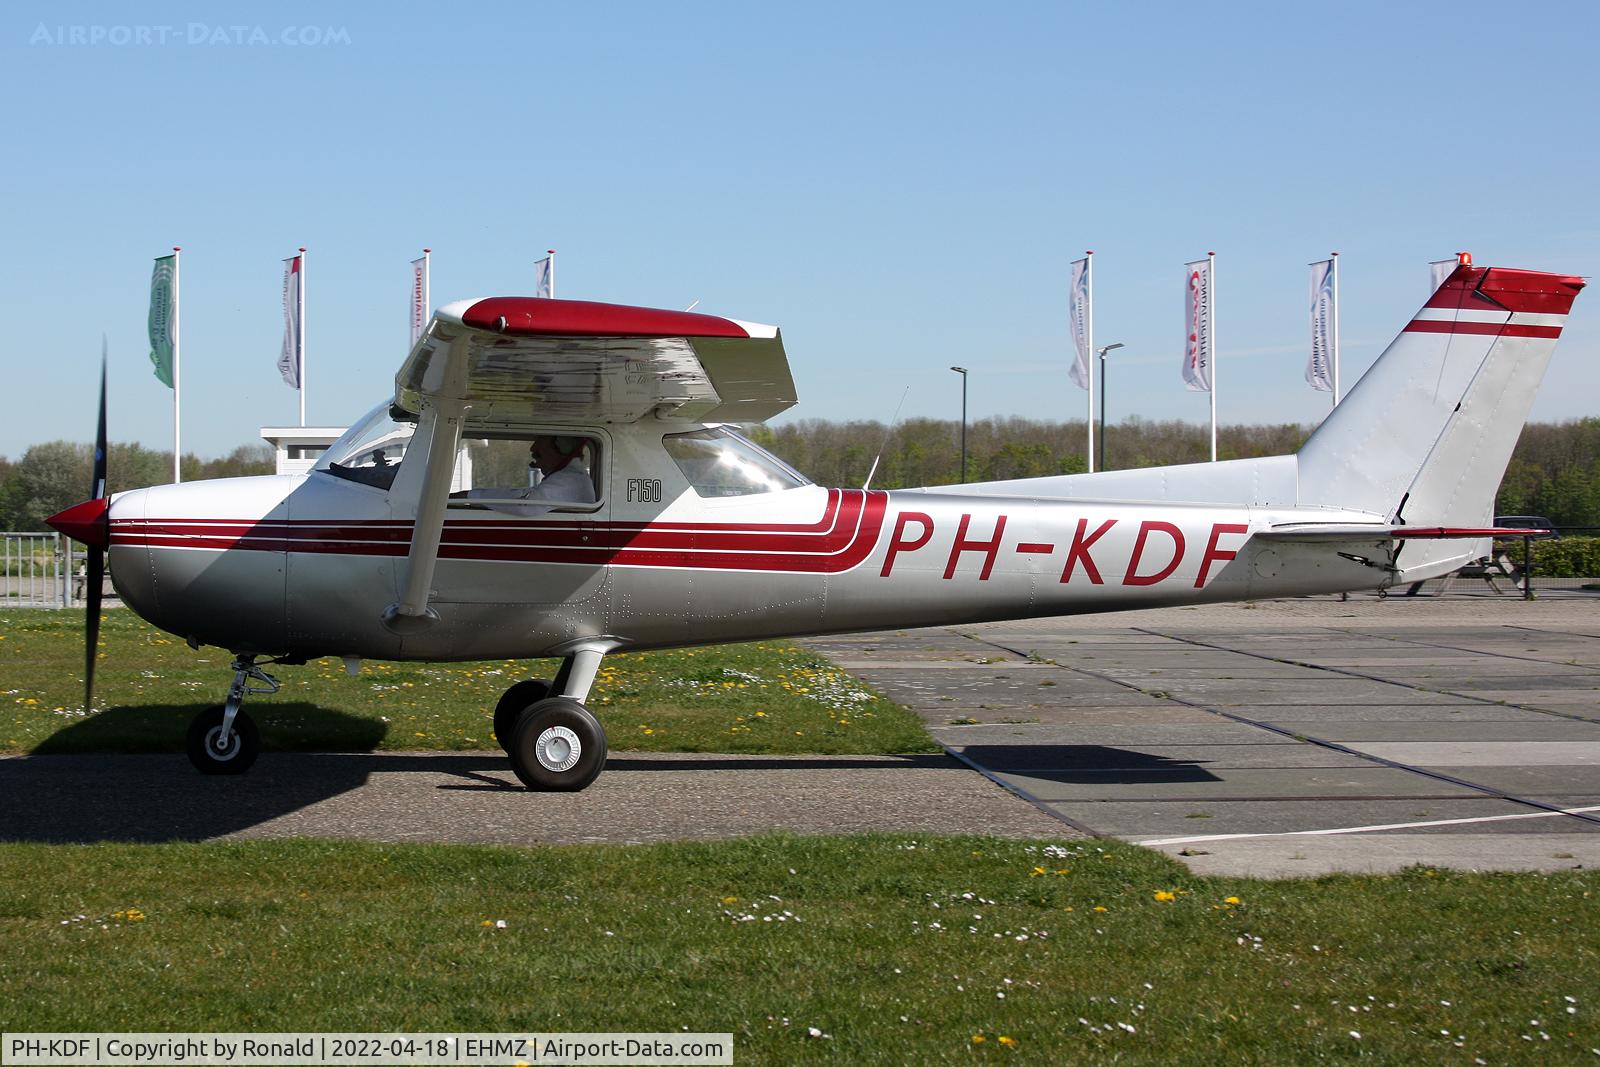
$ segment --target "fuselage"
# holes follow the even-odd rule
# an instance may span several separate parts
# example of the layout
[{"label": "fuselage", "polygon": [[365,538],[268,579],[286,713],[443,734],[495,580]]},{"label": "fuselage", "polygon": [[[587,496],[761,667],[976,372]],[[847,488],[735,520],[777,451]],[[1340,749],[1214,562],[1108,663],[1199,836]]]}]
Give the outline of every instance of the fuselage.
[{"label": "fuselage", "polygon": [[[547,656],[596,639],[627,649],[1056,615],[1369,588],[1383,583],[1383,574],[1321,545],[1254,542],[1251,535],[1295,518],[1294,508],[1073,500],[913,491],[830,489],[808,484],[736,495],[702,495],[661,447],[662,437],[686,427],[647,419],[624,426],[582,428],[603,446],[597,462],[598,506],[531,516],[454,506],[447,512],[429,604],[438,619],[414,632],[396,633],[382,623],[403,582],[417,506],[403,467],[388,489],[317,470],[309,475],[216,480],[120,493],[111,504],[110,572],[124,601],[153,624],[195,642],[272,655],[451,660]],[[1327,508],[1306,517],[1327,522]]]}]

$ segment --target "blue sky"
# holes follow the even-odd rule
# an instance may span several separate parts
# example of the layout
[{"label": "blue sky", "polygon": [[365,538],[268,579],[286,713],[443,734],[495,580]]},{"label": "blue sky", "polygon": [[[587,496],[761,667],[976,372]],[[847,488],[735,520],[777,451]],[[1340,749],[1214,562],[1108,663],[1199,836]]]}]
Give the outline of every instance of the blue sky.
[{"label": "blue sky", "polygon": [[[1353,382],[1426,296],[1427,262],[1469,248],[1477,262],[1591,274],[1600,260],[1596,126],[1598,5],[1548,2],[1529,15],[1500,3],[855,5],[645,4],[272,5],[247,14],[209,4],[22,4],[0,11],[5,124],[14,149],[5,187],[9,342],[0,358],[14,390],[0,426],[0,454],[16,457],[34,442],[92,433],[92,377],[103,331],[111,338],[112,438],[171,447],[171,394],[150,375],[144,329],[151,257],[183,244],[184,449],[215,456],[297,417],[297,396],[278,380],[281,258],[308,246],[308,422],[345,424],[387,392],[406,347],[407,260],[432,247],[434,302],[528,291],[536,257],[558,248],[558,296],[701,310],[781,325],[802,397],[791,417],[888,418],[908,384],[904,415],[958,416],[960,383],[949,364],[969,366],[972,416],[1081,417],[1085,395],[1069,383],[1065,296],[1071,259],[1096,249],[1096,340],[1124,342],[1110,376],[1109,416],[1206,420],[1206,397],[1184,390],[1179,374],[1183,261],[1218,251],[1219,416],[1223,422],[1315,421],[1327,402],[1305,384],[1307,262],[1340,250],[1345,382]],[[1533,413],[1542,420],[1600,412],[1600,299],[1581,297]]]}]

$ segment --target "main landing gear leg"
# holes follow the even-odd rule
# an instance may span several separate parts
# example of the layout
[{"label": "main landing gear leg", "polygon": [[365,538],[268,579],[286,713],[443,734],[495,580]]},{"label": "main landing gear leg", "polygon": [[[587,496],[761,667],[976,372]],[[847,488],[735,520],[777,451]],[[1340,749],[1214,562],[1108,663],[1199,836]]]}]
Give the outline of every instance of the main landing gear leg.
[{"label": "main landing gear leg", "polygon": [[[231,663],[235,673],[225,705],[209,708],[192,721],[187,733],[187,752],[192,764],[203,774],[242,774],[254,763],[260,748],[259,732],[251,717],[241,708],[245,695],[276,693],[280,687],[277,680],[255,665],[253,654],[241,654]],[[260,686],[251,686],[251,680],[260,682]]]},{"label": "main landing gear leg", "polygon": [[584,703],[608,646],[583,646],[567,656],[553,683],[548,686],[537,680],[519,683],[506,693],[496,711],[496,731],[518,777],[529,789],[547,791],[578,791],[591,784],[604,768],[607,751],[605,734],[598,720]]}]

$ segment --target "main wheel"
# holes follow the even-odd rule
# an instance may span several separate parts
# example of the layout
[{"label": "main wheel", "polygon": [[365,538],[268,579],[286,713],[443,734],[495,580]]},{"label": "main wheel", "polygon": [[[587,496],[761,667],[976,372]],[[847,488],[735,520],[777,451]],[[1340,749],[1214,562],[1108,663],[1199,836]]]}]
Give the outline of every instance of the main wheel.
[{"label": "main wheel", "polygon": [[186,738],[187,753],[194,767],[205,775],[243,774],[254,763],[260,748],[259,731],[250,716],[241,709],[234,718],[232,732],[225,738],[221,735],[225,710],[223,706],[216,706],[201,713],[190,723]]},{"label": "main wheel", "polygon": [[507,749],[513,769],[519,779],[531,789],[545,791],[576,791],[585,788],[599,775],[605,764],[607,747],[604,731],[597,719],[583,704],[570,698],[555,697],[542,700],[528,707],[516,721]]},{"label": "main wheel", "polygon": [[549,695],[550,683],[541,679],[528,679],[514,684],[502,696],[498,702],[493,715],[493,729],[498,743],[507,753],[518,716],[531,705],[543,700]]}]

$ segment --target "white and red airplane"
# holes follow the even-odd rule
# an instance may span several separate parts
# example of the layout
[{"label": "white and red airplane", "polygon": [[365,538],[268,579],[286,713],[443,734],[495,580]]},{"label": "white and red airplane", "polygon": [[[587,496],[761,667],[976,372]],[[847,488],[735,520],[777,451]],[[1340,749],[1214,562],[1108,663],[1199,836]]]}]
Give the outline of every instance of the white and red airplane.
[{"label": "white and red airplane", "polygon": [[[201,714],[189,729],[189,757],[202,772],[242,773],[256,758],[259,735],[241,706],[245,694],[276,690],[261,664],[300,664],[314,658],[413,660],[562,657],[557,677],[514,684],[494,711],[494,729],[518,777],[532,789],[581,790],[604,768],[606,736],[584,703],[602,658],[611,651],[1370,589],[1441,575],[1484,553],[1495,492],[1582,279],[1559,274],[1459,265],[1296,455],[890,492],[818,487],[729,425],[761,422],[796,403],[778,329],[706,315],[564,300],[511,297],[459,302],[440,308],[398,371],[394,392],[330,448],[310,474],[206,481],[104,495],[104,376],[93,499],[54,516],[52,526],[92,547],[86,687],[92,687],[103,551],[122,600],[151,623],[188,641],[232,650],[234,678],[226,704]],[[454,468],[464,440],[554,438],[563,496],[504,485],[451,496]]]}]

